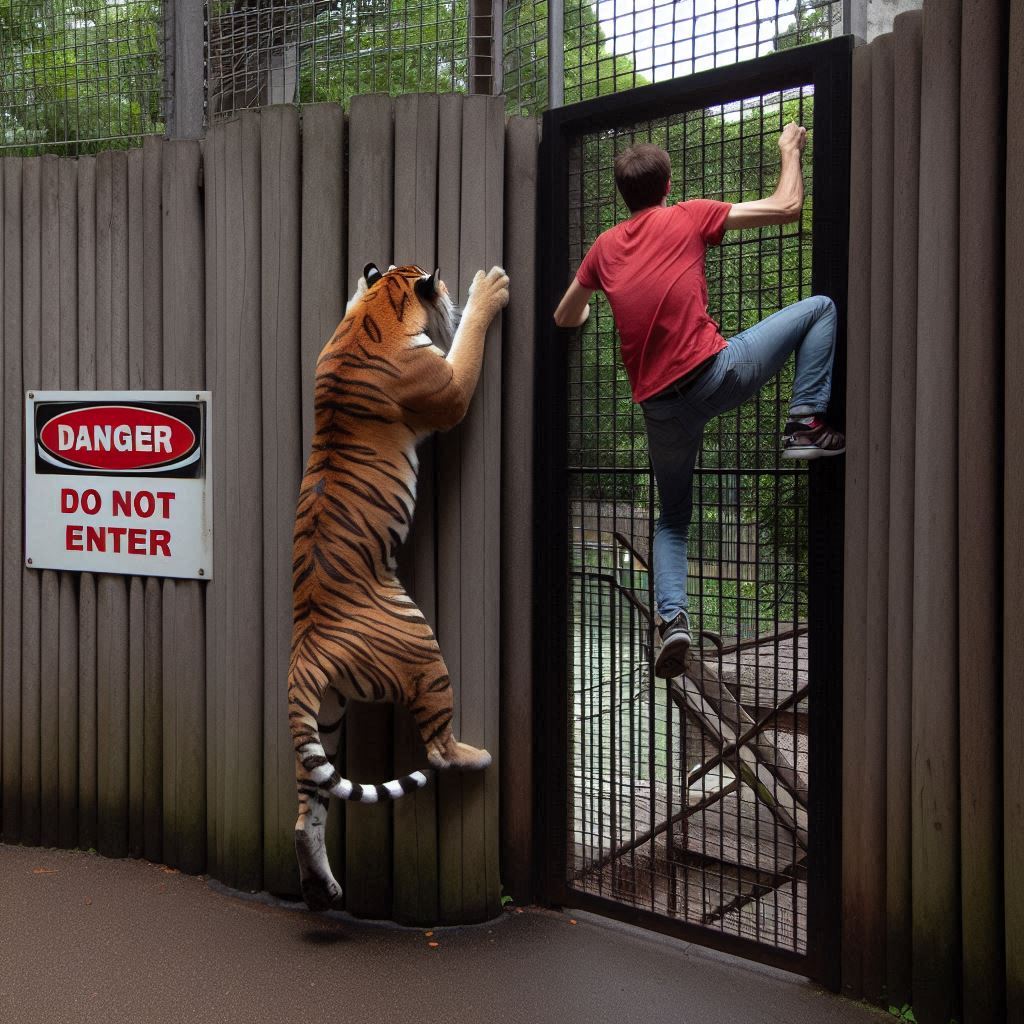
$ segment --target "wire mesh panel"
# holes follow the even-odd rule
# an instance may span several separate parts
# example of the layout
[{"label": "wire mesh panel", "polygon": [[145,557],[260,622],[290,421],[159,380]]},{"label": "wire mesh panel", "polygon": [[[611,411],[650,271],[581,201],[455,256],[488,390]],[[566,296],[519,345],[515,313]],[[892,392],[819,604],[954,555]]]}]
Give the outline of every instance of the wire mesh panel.
[{"label": "wire mesh panel", "polygon": [[[808,607],[808,476],[803,464],[780,460],[780,437],[792,384],[793,361],[749,403],[709,423],[697,463],[689,556],[689,600],[697,657],[688,674],[670,682],[654,677],[652,543],[659,503],[648,461],[642,412],[632,401],[610,309],[599,292],[569,366],[568,455],[570,514],[571,762],[567,880],[574,889],[800,955],[807,945]],[[813,91],[807,86],[578,137],[569,152],[569,254],[575,266],[599,233],[629,214],[616,191],[612,166],[614,153],[638,141],[652,141],[669,151],[673,167],[671,202],[703,196],[737,203],[771,194],[778,180],[778,136],[785,122],[812,123]],[[811,292],[810,175],[802,224],[728,233],[721,246],[707,250],[709,308],[726,338]],[[804,163],[814,159],[810,139]]]},{"label": "wire mesh panel", "polygon": [[469,91],[470,52],[490,51],[490,15],[474,18],[469,0],[363,0],[342,4],[319,0],[284,2],[257,0],[208,0],[208,113],[211,120],[236,110],[272,102],[347,101],[352,95],[369,92],[400,93]]},{"label": "wire mesh panel", "polygon": [[0,7],[0,150],[12,155],[50,152],[73,155],[111,147],[111,143],[136,144],[143,135],[163,131],[161,39],[163,3],[134,0],[112,3],[99,0],[11,0]]}]

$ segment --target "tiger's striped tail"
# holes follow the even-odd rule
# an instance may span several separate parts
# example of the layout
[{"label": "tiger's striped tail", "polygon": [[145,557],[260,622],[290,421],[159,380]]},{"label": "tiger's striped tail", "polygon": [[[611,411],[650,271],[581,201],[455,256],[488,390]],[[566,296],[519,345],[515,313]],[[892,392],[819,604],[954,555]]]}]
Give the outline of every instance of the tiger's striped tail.
[{"label": "tiger's striped tail", "polygon": [[370,804],[395,800],[426,785],[432,774],[432,770],[415,771],[402,777],[379,784],[359,784],[341,776],[333,766],[319,743],[309,742],[301,749],[302,766],[320,791],[339,799]]}]

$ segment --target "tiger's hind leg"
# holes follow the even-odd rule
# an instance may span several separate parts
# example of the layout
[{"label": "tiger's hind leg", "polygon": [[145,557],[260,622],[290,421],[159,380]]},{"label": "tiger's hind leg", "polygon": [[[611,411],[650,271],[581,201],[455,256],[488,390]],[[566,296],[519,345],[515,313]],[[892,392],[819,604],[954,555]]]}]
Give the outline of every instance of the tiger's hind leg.
[{"label": "tiger's hind leg", "polygon": [[[325,830],[328,812],[329,798],[317,785],[303,765],[301,753],[297,753],[296,769],[299,804],[299,814],[295,828],[295,847],[300,872],[301,890],[307,906],[315,911],[341,908],[342,888],[333,876],[326,851]],[[335,687],[328,685],[322,696],[316,719],[318,736],[326,759],[333,764],[338,748],[344,718],[345,702]]]},{"label": "tiger's hind leg", "polygon": [[415,695],[409,705],[427,752],[429,762],[436,769],[458,768],[465,770],[482,770],[491,764],[492,758],[488,751],[458,741],[454,736],[451,724],[454,710],[452,688],[446,667],[439,653],[432,671],[421,675],[415,689]]}]

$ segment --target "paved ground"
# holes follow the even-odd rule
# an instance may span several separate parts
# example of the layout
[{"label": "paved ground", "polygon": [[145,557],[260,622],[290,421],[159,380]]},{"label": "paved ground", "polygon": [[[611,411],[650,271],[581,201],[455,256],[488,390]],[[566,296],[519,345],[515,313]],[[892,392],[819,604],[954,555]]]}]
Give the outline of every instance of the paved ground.
[{"label": "paved ground", "polygon": [[156,1024],[242,1024],[355,1024],[492,1022],[503,1024],[880,1024],[888,1017],[834,997],[790,975],[594,918],[530,909],[505,915],[491,926],[423,931],[355,921],[339,914],[314,915],[287,903],[237,896],[206,881],[143,862],[109,860],[81,853],[0,846],[0,1023],[5,1024]]}]

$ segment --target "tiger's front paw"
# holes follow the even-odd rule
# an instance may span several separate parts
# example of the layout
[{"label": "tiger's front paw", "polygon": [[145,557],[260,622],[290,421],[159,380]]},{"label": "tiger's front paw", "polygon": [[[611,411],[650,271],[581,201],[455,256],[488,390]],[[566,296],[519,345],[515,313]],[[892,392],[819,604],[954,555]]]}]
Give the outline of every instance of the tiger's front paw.
[{"label": "tiger's front paw", "polygon": [[482,270],[477,272],[469,289],[469,300],[467,304],[467,313],[479,311],[488,324],[509,302],[509,278],[503,268],[496,266],[486,273]]}]

